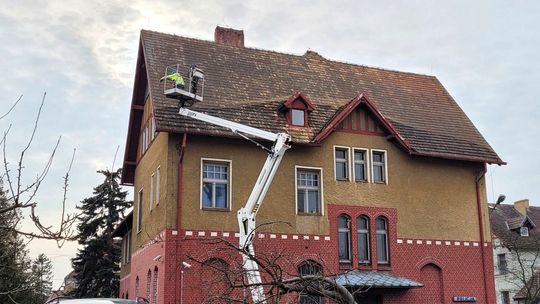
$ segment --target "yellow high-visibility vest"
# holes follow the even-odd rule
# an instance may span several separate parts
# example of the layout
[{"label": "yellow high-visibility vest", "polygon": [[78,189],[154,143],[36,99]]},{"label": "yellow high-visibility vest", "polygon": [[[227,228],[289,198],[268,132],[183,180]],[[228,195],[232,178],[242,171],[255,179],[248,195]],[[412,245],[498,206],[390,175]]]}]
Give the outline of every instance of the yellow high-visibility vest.
[{"label": "yellow high-visibility vest", "polygon": [[177,72],[165,76],[160,79],[160,81],[164,81],[162,80],[167,79],[173,81],[177,84],[185,85],[185,83],[183,77]]}]

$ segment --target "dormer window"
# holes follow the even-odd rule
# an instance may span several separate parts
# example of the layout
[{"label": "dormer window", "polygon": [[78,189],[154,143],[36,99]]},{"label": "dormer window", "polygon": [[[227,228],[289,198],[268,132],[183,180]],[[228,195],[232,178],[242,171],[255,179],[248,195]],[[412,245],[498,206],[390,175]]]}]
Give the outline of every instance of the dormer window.
[{"label": "dormer window", "polygon": [[520,227],[520,235],[524,237],[528,237],[529,235],[529,228],[527,227]]},{"label": "dormer window", "polygon": [[298,127],[309,127],[309,113],[313,111],[314,107],[310,100],[301,92],[297,92],[286,100],[281,109],[285,114],[288,125]]}]

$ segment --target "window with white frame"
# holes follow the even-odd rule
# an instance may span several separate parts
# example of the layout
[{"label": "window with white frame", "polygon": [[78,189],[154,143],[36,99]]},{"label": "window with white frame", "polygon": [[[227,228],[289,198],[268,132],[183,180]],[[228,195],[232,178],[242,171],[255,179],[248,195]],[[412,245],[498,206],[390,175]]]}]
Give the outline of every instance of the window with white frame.
[{"label": "window with white frame", "polygon": [[156,180],[155,193],[155,197],[156,205],[159,205],[160,197],[160,178],[161,180],[160,173],[160,167],[157,167],[156,174]]},{"label": "window with white frame", "polygon": [[373,182],[378,183],[386,183],[387,179],[386,174],[386,151],[372,150],[371,156],[372,166],[372,178]]},{"label": "window with white frame", "polygon": [[365,216],[361,216],[357,218],[357,227],[358,249],[358,255],[359,263],[366,264],[370,262],[370,249],[369,242],[370,244],[369,233],[369,219]]},{"label": "window with white frame", "polygon": [[388,223],[385,217],[378,217],[376,220],[376,238],[377,260],[379,264],[389,264],[388,249]]},{"label": "window with white frame", "polygon": [[301,168],[303,169],[297,169],[297,181],[296,185],[297,189],[297,213],[302,214],[321,214],[321,175],[319,170],[315,170],[307,169]]},{"label": "window with white frame", "polygon": [[142,229],[142,220],[143,202],[143,190],[141,189],[138,194],[138,200],[137,198],[138,203],[137,216],[137,232],[140,232]]},{"label": "window with white frame", "polygon": [[208,160],[203,160],[202,167],[202,189],[201,193],[202,207],[212,209],[229,209],[230,175],[230,163],[228,162]]},{"label": "window with white frame", "polygon": [[335,171],[335,176],[336,180],[348,180],[349,178],[349,148],[339,147],[335,147],[334,149]]},{"label": "window with white frame", "polygon": [[155,118],[153,116],[150,121],[151,125],[151,130],[150,128],[151,135],[151,139],[154,140],[157,135],[155,122]]},{"label": "window with white frame", "polygon": [[354,167],[354,180],[360,182],[367,182],[368,180],[368,169],[367,150],[363,149],[353,149]]},{"label": "window with white frame", "polygon": [[154,207],[154,190],[155,176],[153,173],[150,178],[150,196],[149,205],[151,211]]},{"label": "window with white frame", "polygon": [[338,251],[339,261],[343,263],[351,263],[351,221],[348,215],[343,214],[338,217]]}]

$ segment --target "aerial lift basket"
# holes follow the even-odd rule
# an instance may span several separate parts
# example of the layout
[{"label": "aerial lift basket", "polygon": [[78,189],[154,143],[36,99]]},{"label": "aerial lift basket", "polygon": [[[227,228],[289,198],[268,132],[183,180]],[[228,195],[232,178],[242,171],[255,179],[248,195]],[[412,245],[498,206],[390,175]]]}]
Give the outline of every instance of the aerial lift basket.
[{"label": "aerial lift basket", "polygon": [[181,65],[178,64],[166,67],[165,74],[161,79],[164,84],[164,93],[167,97],[179,100],[181,107],[188,107],[197,102],[203,101],[204,83],[204,72],[200,69],[193,65],[188,69],[187,73],[182,72]]}]

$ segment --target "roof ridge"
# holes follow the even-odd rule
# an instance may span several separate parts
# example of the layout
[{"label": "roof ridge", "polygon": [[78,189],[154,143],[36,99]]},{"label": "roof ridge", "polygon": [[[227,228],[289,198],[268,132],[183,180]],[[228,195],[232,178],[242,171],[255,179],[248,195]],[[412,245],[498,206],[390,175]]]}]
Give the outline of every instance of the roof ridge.
[{"label": "roof ridge", "polygon": [[[309,48],[302,54],[298,54],[290,52],[283,52],[271,50],[250,46],[245,46],[241,48],[276,54],[292,56],[306,58],[307,51],[316,52],[323,60],[335,63],[342,64],[376,70],[387,72],[397,73],[410,75],[423,77],[428,78],[437,79],[437,76],[432,75],[392,69],[362,64],[350,62],[343,60],[332,59],[325,57],[318,52],[313,50]],[[179,38],[187,39],[202,42],[210,43],[216,46],[230,48],[236,48],[238,47],[217,44],[213,41],[194,37],[178,35],[176,34],[160,32],[152,30],[141,29],[141,33],[144,32],[148,32],[172,36]]]}]

